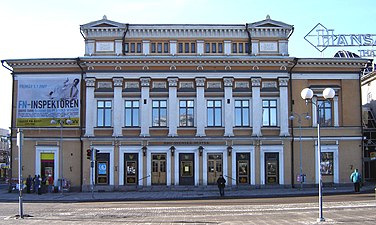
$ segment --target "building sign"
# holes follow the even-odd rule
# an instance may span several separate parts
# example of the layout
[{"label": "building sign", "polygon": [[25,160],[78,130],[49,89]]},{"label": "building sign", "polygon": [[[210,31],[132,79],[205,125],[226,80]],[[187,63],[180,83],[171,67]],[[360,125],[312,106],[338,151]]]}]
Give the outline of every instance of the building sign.
[{"label": "building sign", "polygon": [[[69,75],[58,77],[50,76],[46,77],[40,77],[26,78],[20,77],[18,80],[17,116],[16,123],[18,127],[53,127],[60,126],[59,121],[65,121],[70,120],[71,123],[63,123],[62,126],[79,126],[80,112],[80,75]],[[59,122],[54,124],[53,125],[52,120]]]},{"label": "building sign", "polygon": [[[335,34],[333,29],[329,29],[322,25],[319,23],[303,38],[319,51],[322,52],[328,47],[355,47],[353,46],[362,47],[376,46],[376,34]],[[370,49],[372,50],[358,50],[361,57],[374,57],[376,54],[376,50]]]}]

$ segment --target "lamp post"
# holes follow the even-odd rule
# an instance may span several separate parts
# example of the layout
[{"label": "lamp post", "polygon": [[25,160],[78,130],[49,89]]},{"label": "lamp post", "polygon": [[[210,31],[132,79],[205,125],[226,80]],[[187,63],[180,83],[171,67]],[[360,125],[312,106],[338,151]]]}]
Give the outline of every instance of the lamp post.
[{"label": "lamp post", "polygon": [[[324,216],[323,218],[322,201],[322,184],[321,163],[321,153],[320,132],[320,117],[319,115],[320,111],[320,107],[317,103],[312,101],[313,94],[314,94],[312,90],[309,88],[304,88],[301,92],[301,97],[306,101],[306,105],[309,101],[312,104],[316,106],[317,129],[317,153],[318,157],[317,164],[318,171],[319,185],[319,217],[316,221],[321,222],[325,221]],[[335,95],[335,93],[334,89],[330,88],[325,88],[323,92],[323,97],[327,100],[333,99]]]},{"label": "lamp post", "polygon": [[60,185],[59,183],[61,190],[61,194],[63,194],[64,188],[63,184],[64,180],[63,165],[63,151],[62,147],[63,137],[63,130],[64,124],[65,124],[69,125],[73,123],[73,121],[69,119],[64,119],[53,119],[49,122],[52,124],[59,124],[60,126],[60,133],[59,150],[59,157],[60,159],[59,168],[61,176]]},{"label": "lamp post", "polygon": [[300,177],[301,191],[303,188],[303,175],[302,158],[302,139],[301,141],[302,135],[302,129],[301,125],[302,121],[302,117],[303,115],[305,119],[308,120],[311,118],[308,114],[308,112],[300,114],[298,114],[294,112],[292,112],[290,117],[289,118],[291,121],[295,119],[295,115],[296,116],[298,117],[299,131],[300,131],[299,136],[300,152],[300,156],[299,160],[300,164]]}]

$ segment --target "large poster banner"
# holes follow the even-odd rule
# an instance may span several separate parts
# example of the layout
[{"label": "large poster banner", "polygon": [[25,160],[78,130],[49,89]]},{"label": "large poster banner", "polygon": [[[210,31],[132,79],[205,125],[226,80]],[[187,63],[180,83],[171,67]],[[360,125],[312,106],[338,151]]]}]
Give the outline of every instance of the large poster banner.
[{"label": "large poster banner", "polygon": [[80,75],[68,75],[60,76],[58,77],[39,77],[27,78],[19,77],[18,82],[17,115],[17,127],[40,127],[79,126],[80,116]]}]

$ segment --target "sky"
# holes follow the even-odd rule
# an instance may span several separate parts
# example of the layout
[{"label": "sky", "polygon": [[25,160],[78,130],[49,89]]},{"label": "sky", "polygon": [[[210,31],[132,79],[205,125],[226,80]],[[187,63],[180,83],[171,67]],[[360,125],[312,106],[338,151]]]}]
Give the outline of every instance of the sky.
[{"label": "sky", "polygon": [[[74,58],[84,55],[84,41],[78,26],[94,21],[102,19],[105,14],[109,20],[122,23],[139,24],[244,24],[264,20],[268,14],[271,19],[283,22],[294,26],[294,32],[289,40],[289,54],[293,57],[317,58],[324,57],[331,57],[338,51],[344,49],[355,53],[364,48],[354,47],[330,47],[321,53],[303,38],[319,23],[339,34],[376,34],[374,10],[376,6],[376,0],[236,0],[108,0],[104,1],[92,0],[14,0],[10,1],[2,1],[0,8],[0,59],[57,58]],[[0,128],[10,128],[11,122],[12,77],[9,70],[0,65]]]}]

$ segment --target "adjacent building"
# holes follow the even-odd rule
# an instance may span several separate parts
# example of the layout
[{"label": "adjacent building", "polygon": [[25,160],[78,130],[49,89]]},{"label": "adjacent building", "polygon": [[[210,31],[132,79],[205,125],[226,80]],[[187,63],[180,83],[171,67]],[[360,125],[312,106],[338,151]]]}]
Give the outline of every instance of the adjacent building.
[{"label": "adjacent building", "polygon": [[[105,18],[80,26],[85,45],[85,55],[77,58],[23,59],[10,59],[5,61],[13,72],[12,153],[13,175],[17,174],[16,128],[22,129],[24,135],[23,152],[23,175],[54,176],[56,186],[62,178],[70,182],[72,189],[88,191],[94,183],[96,190],[121,190],[151,186],[172,187],[183,186],[202,187],[214,185],[219,175],[224,175],[229,186],[262,187],[293,186],[301,182],[305,185],[315,185],[319,182],[318,169],[322,171],[324,184],[339,185],[349,183],[349,173],[355,168],[362,168],[362,116],[360,83],[361,71],[369,60],[358,58],[297,58],[289,55],[289,38],[293,33],[293,25],[273,20],[269,16],[264,20],[254,23],[236,24],[129,24],[112,21]],[[317,137],[317,123],[321,123],[321,168],[318,168]],[[300,96],[301,90],[308,87],[315,93],[312,102],[307,103]],[[327,87],[335,89],[335,97],[330,101],[324,101],[322,91]],[[96,149],[96,159],[93,164],[86,153],[91,149]]]}]

